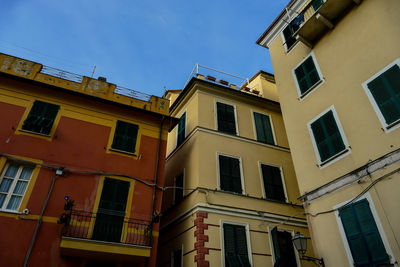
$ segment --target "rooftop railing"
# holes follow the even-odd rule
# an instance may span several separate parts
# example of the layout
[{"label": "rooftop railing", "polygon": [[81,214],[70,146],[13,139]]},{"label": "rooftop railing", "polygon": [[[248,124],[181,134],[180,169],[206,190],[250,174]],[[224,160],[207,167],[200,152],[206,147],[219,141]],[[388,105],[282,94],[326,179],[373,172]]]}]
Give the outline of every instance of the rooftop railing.
[{"label": "rooftop railing", "polygon": [[134,98],[146,101],[150,101],[151,95],[147,94],[127,88],[121,86],[117,86],[114,92],[114,93],[123,95]]},{"label": "rooftop railing", "polygon": [[71,81],[79,83],[83,82],[82,81],[83,77],[84,76],[80,75],[66,71],[51,67],[43,65],[41,71],[40,70],[41,73],[46,74],[60,78]]}]

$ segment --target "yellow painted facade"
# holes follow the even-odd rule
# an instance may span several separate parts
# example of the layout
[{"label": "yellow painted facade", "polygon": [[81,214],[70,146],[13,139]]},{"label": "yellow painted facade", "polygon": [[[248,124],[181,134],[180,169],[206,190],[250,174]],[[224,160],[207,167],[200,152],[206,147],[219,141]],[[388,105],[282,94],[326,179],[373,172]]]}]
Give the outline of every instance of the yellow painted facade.
[{"label": "yellow painted facade", "polygon": [[[275,259],[270,236],[271,230],[276,226],[281,230],[291,233],[300,232],[305,236],[309,236],[306,220],[302,214],[304,211],[298,200],[299,193],[285,130],[275,88],[272,75],[265,73],[259,73],[250,80],[249,87],[270,96],[272,100],[242,90],[236,90],[197,78],[191,80],[182,92],[168,92],[167,94],[171,99],[175,99],[171,107],[171,116],[180,118],[184,113],[186,117],[185,137],[183,142],[177,146],[177,126],[168,134],[166,173],[166,188],[163,201],[163,215],[161,223],[158,260],[158,266],[172,266],[174,259],[174,251],[182,249],[182,266],[203,266],[204,262],[208,262],[209,266],[225,266],[223,236],[222,228],[224,223],[245,226],[246,232],[249,260],[252,266],[274,266]],[[228,156],[240,159],[241,175],[243,194],[234,193],[222,190],[218,159],[219,155]],[[267,200],[264,192],[260,163],[280,167],[282,173],[286,202]],[[234,105],[237,131],[237,135],[227,134],[217,130],[217,102]],[[256,131],[253,112],[268,115],[271,121],[275,144],[271,145],[257,141]],[[176,186],[175,179],[183,172],[184,198],[179,202],[175,200]],[[303,262],[301,266],[312,266],[312,263]],[[205,242],[201,241],[203,237],[202,231],[207,238]],[[297,266],[300,266],[299,258],[296,253]],[[314,255],[311,247],[308,255]]]},{"label": "yellow painted facade", "polygon": [[[324,259],[327,266],[352,266],[356,263],[338,210],[349,201],[357,202],[363,200],[368,200],[371,213],[391,265],[396,267],[400,261],[400,203],[400,199],[396,189],[400,186],[400,160],[399,153],[400,138],[399,119],[389,125],[385,123],[382,113],[366,85],[391,67],[400,65],[400,27],[400,2],[395,0],[376,1],[372,0],[356,1],[331,1],[324,2],[314,14],[305,13],[305,21],[295,35],[297,42],[288,50],[282,31],[287,27],[287,10],[283,11],[256,43],[269,48],[284,120],[301,196],[307,212],[316,216],[307,217],[316,254]],[[329,110],[333,110],[345,147],[344,152],[325,161],[320,161],[320,156],[310,124]],[[311,55],[321,80],[304,94],[300,93],[295,70]],[[287,9],[299,13],[307,5],[307,1],[290,1]],[[347,4],[345,10],[330,18],[334,5]],[[398,90],[400,77],[398,73],[392,82],[397,81],[397,87],[393,90]],[[321,22],[325,23],[324,29],[320,28]],[[333,28],[328,27],[329,22],[333,23]],[[325,211],[331,211],[325,214],[317,214]],[[323,18],[331,19],[327,23]]]}]

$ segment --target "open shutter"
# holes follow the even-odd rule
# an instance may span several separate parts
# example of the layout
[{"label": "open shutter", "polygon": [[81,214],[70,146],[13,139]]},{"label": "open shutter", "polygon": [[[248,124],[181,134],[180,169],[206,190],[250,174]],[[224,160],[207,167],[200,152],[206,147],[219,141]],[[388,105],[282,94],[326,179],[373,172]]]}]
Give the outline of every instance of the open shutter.
[{"label": "open shutter", "polygon": [[218,102],[217,103],[217,114],[218,130],[223,132],[232,134],[236,134],[236,124],[235,120],[234,107],[231,105],[226,104]]},{"label": "open shutter", "polygon": [[262,164],[261,166],[263,178],[265,194],[266,194],[266,198],[271,199],[282,201],[286,200],[284,192],[280,169],[277,167]]},{"label": "open shutter", "polygon": [[281,255],[278,236],[278,231],[277,227],[274,227],[271,231],[271,237],[273,245],[273,249],[274,253],[275,261],[274,267],[279,267],[281,262]]},{"label": "open shutter", "polygon": [[255,125],[256,127],[257,140],[268,144],[274,144],[274,142],[271,125],[269,116],[264,115],[256,112],[254,112]]},{"label": "open shutter", "polygon": [[400,69],[398,65],[395,65],[369,83],[367,85],[377,104],[387,124],[389,124],[399,119],[400,119]]}]

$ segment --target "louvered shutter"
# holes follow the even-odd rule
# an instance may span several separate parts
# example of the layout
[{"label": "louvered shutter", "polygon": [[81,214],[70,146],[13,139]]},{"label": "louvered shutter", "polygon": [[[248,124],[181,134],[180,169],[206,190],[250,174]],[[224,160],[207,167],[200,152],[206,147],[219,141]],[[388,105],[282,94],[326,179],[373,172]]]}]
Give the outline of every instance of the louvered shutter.
[{"label": "louvered shutter", "polygon": [[218,102],[217,103],[217,112],[218,130],[223,132],[232,134],[236,134],[236,124],[235,120],[234,107],[231,105],[226,104]]},{"label": "louvered shutter", "polygon": [[240,163],[239,159],[224,156],[220,155],[219,157],[220,179],[220,184],[221,190],[229,191],[231,192],[242,193],[241,179],[240,168]]},{"label": "louvered shutter", "polygon": [[319,76],[318,72],[314,63],[312,56],[311,56],[305,60],[302,64],[295,69],[295,73],[296,77],[300,90],[301,94],[303,94],[316,83],[321,79]]},{"label": "louvered shutter", "polygon": [[178,126],[178,131],[177,144],[178,146],[184,141],[185,137],[186,118],[186,113],[184,113],[181,117]]},{"label": "louvered shutter", "polygon": [[138,126],[136,125],[121,121],[117,121],[117,123],[113,141],[112,148],[133,153],[135,152],[138,130]]},{"label": "louvered shutter", "polygon": [[398,65],[395,65],[369,83],[367,85],[377,104],[387,124],[389,124],[395,121],[400,119],[400,70]]},{"label": "louvered shutter", "polygon": [[226,267],[250,267],[250,261],[249,263],[247,244],[246,231],[244,226],[225,224],[223,225],[224,231],[224,243],[225,259],[225,263]]},{"label": "louvered shutter", "polygon": [[275,259],[275,263],[274,267],[276,267],[280,266],[281,260],[281,255],[279,242],[278,231],[277,227],[274,227],[271,231],[271,239],[272,239],[274,255]]},{"label": "louvered shutter", "polygon": [[184,176],[182,172],[181,174],[176,177],[175,183],[175,187],[179,187],[180,188],[175,188],[175,204],[179,203],[183,198],[184,192],[182,188],[183,188],[183,182]]},{"label": "louvered shutter", "polygon": [[264,115],[256,112],[254,112],[254,116],[256,129],[257,140],[268,144],[274,144],[273,134],[272,131],[271,124],[269,116]]},{"label": "louvered shutter", "polygon": [[40,101],[35,101],[30,112],[29,112],[28,116],[24,122],[22,129],[43,134],[49,134],[53,125],[59,109],[60,107],[57,105],[52,104]]},{"label": "louvered shutter", "polygon": [[276,167],[262,164],[261,166],[263,178],[265,194],[266,194],[266,198],[271,199],[282,201],[285,201],[285,197],[282,180],[280,170],[278,167]]},{"label": "louvered shutter", "polygon": [[174,250],[173,257],[173,267],[181,267],[182,265],[182,250],[180,249],[175,251]]},{"label": "louvered shutter", "polygon": [[312,4],[313,8],[315,11],[319,9],[320,5],[321,7],[324,2],[323,0],[315,0],[311,2],[313,3]]}]

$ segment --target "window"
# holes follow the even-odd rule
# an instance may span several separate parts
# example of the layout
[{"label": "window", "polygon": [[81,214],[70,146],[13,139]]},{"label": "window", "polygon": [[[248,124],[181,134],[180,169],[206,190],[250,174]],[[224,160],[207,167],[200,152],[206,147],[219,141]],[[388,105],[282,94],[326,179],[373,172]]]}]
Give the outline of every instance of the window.
[{"label": "window", "polygon": [[246,267],[251,267],[249,259],[249,255],[247,241],[246,230],[245,226],[229,224],[224,223],[223,228],[224,256],[225,267],[233,267],[237,266]]},{"label": "window", "polygon": [[385,127],[389,128],[400,121],[400,59],[395,61],[395,64],[391,64],[383,70],[363,84],[368,96],[369,96],[370,100],[378,114],[379,117],[382,123]]},{"label": "window", "polygon": [[294,267],[298,266],[295,253],[294,248],[292,241],[292,233],[285,231],[278,231],[277,227],[274,227],[271,231],[271,236],[273,248],[275,262],[274,266],[285,267]]},{"label": "window", "polygon": [[177,139],[177,146],[179,146],[185,139],[186,121],[186,111],[181,117],[178,124]]},{"label": "window", "polygon": [[218,102],[216,103],[217,107],[217,125],[218,131],[219,131],[231,134],[237,134],[236,127],[235,113],[234,106]]},{"label": "window", "polygon": [[257,138],[257,142],[258,141],[265,143],[274,145],[275,144],[271,124],[270,117],[267,115],[262,114],[255,112],[253,112],[255,124]]},{"label": "window", "polygon": [[265,195],[265,198],[275,200],[282,201],[286,201],[286,197],[285,194],[281,175],[281,171],[279,167],[269,166],[270,165],[261,164],[262,177]]},{"label": "window", "polygon": [[23,166],[17,165],[9,162],[6,166],[1,177],[0,182],[0,210],[7,210],[18,211],[21,202],[32,174],[34,168]]},{"label": "window", "polygon": [[46,135],[49,135],[60,107],[57,105],[52,104],[40,101],[35,101],[29,113],[22,126],[22,130],[33,132]]},{"label": "window", "polygon": [[219,162],[220,184],[220,188],[221,190],[233,192],[241,194],[243,193],[241,181],[240,159],[221,155],[219,155]]},{"label": "window", "polygon": [[333,107],[326,112],[325,112],[314,120],[309,125],[311,131],[312,139],[314,146],[318,152],[319,160],[322,164],[326,161],[333,158],[338,155],[343,154],[341,153],[349,150],[346,147],[347,142],[345,139],[344,134],[339,127],[340,125],[335,113]]},{"label": "window", "polygon": [[364,199],[357,202],[350,204],[339,210],[339,214],[343,227],[349,248],[354,262],[354,266],[379,266],[391,263],[390,262],[389,257],[386,251],[372,213],[367,199]]},{"label": "window", "polygon": [[285,41],[286,49],[287,51],[291,49],[297,41],[297,40],[294,35],[294,33],[298,30],[300,26],[303,22],[304,21],[304,17],[303,14],[300,14],[300,15],[290,22],[288,26],[283,30],[283,36]]},{"label": "window", "polygon": [[113,142],[111,148],[117,150],[118,150],[126,152],[135,153],[136,142],[137,138],[138,131],[138,127],[137,125],[121,121],[118,120],[116,126]]},{"label": "window", "polygon": [[109,178],[105,178],[103,186],[93,231],[92,239],[113,242],[120,242],[122,233],[125,215],[130,183],[126,181]]},{"label": "window", "polygon": [[182,259],[183,261],[182,252],[182,248],[180,248],[178,249],[174,251],[173,250],[172,257],[172,262],[171,266],[174,267],[182,267]]},{"label": "window", "polygon": [[312,89],[318,84],[322,81],[322,76],[317,67],[313,54],[309,56],[299,65],[293,71],[295,79],[297,82],[297,86],[299,93],[300,98],[304,97]]},{"label": "window", "polygon": [[176,177],[175,176],[175,180],[174,187],[175,185],[174,192],[174,204],[176,204],[180,202],[183,198],[184,194],[183,185],[184,187],[184,174],[183,172]]}]

